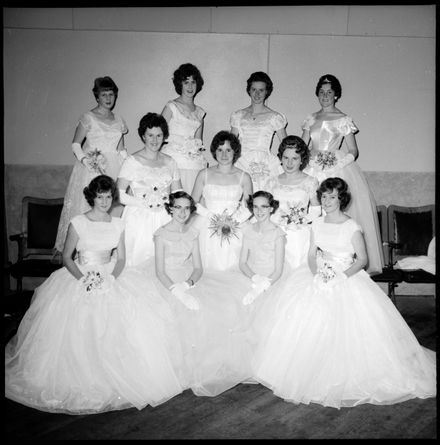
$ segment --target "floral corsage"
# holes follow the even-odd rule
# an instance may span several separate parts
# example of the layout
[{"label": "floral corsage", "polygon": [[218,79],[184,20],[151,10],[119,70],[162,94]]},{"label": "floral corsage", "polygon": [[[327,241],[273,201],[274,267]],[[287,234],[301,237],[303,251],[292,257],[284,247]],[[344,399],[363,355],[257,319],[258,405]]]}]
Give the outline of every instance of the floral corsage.
[{"label": "floral corsage", "polygon": [[239,222],[234,219],[225,209],[222,214],[216,214],[211,217],[209,229],[212,230],[211,237],[215,235],[220,236],[220,246],[225,240],[230,244],[230,239],[234,236],[238,239],[237,231],[239,226]]}]

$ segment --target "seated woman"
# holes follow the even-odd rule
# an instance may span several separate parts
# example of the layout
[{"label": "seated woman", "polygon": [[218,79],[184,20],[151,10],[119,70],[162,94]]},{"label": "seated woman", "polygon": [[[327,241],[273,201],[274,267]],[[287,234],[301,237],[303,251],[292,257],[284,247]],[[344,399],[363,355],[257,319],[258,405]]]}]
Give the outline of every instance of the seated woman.
[{"label": "seated woman", "polygon": [[179,335],[181,339],[185,365],[180,376],[185,387],[190,388],[197,396],[215,396],[229,389],[250,376],[250,353],[246,335],[246,319],[241,301],[247,284],[239,272],[233,273],[226,278],[223,272],[209,271],[203,272],[198,239],[198,230],[188,222],[191,215],[197,208],[192,197],[184,191],[178,191],[170,195],[166,208],[172,219],[154,233],[155,257],[149,264],[146,270],[155,285],[155,290],[172,305],[178,323]]},{"label": "seated woman", "polygon": [[[170,306],[156,293],[151,292],[151,282],[139,270],[125,267],[124,224],[120,218],[110,216],[109,212],[116,193],[116,184],[109,176],[101,175],[92,180],[83,192],[92,209],[84,214],[75,216],[70,223],[63,253],[64,267],[56,271],[35,291],[31,304],[22,321],[17,332],[5,348],[5,397],[43,411],[73,414],[89,414],[134,407],[140,410],[148,405],[157,406],[183,391],[177,371],[181,367],[182,353],[179,348],[176,326]],[[78,260],[71,260],[74,250],[78,251]]]},{"label": "seated woman", "polygon": [[361,226],[344,212],[351,199],[347,184],[342,178],[327,178],[318,188],[318,197],[326,214],[313,222],[308,261],[308,265],[299,266],[290,276],[275,302],[275,316],[268,319],[263,339],[259,343],[253,362],[254,378],[286,401],[305,404],[314,403],[337,408],[355,406],[366,403],[387,405],[415,398],[436,397],[436,353],[422,347],[392,302],[363,269],[368,261]]}]

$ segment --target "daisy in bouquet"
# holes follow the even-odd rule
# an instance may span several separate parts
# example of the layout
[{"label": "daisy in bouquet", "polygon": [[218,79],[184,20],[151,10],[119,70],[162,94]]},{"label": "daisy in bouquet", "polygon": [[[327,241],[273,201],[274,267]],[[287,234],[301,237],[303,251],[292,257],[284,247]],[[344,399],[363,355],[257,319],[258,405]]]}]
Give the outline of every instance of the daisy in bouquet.
[{"label": "daisy in bouquet", "polygon": [[214,214],[210,219],[210,223],[209,228],[212,232],[211,237],[215,235],[220,236],[220,246],[226,240],[229,244],[231,238],[234,237],[238,238],[237,232],[239,226],[239,222],[232,217],[228,212],[226,208],[221,214]]}]

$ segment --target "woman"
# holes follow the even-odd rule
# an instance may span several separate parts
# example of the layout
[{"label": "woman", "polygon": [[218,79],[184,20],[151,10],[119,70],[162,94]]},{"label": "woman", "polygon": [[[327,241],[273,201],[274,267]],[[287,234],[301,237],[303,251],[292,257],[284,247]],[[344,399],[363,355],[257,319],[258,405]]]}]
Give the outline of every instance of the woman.
[{"label": "woman", "polygon": [[[320,181],[328,177],[337,176],[345,180],[348,184],[353,197],[347,213],[355,219],[361,226],[364,234],[368,256],[367,272],[371,274],[381,272],[384,263],[382,245],[375,201],[363,173],[355,161],[358,155],[358,151],[355,134],[358,130],[352,119],[335,106],[336,102],[340,99],[342,90],[339,80],[331,74],[326,74],[319,79],[315,92],[321,106],[320,110],[308,116],[303,123],[302,139],[311,147],[311,159],[304,171],[308,174],[314,176]],[[341,144],[344,139],[348,149],[348,153],[341,149]]]},{"label": "woman", "polygon": [[155,230],[168,221],[170,218],[164,207],[170,192],[181,188],[180,175],[175,160],[161,151],[164,141],[168,136],[168,127],[164,117],[155,113],[148,113],[140,119],[138,133],[145,146],[127,158],[122,165],[117,182],[121,202],[125,207],[121,216],[126,224],[126,235],[127,265],[132,266],[141,264],[154,254],[153,234]]},{"label": "woman", "polygon": [[63,249],[69,223],[72,217],[83,213],[90,208],[82,193],[84,187],[96,176],[104,173],[116,180],[122,163],[127,156],[127,152],[124,146],[124,136],[128,131],[125,121],[112,111],[115,105],[118,95],[118,88],[113,80],[108,76],[96,78],[94,82],[93,93],[98,104],[90,111],[85,112],[80,118],[73,137],[72,149],[76,160],[67,187],[64,199],[64,206],[60,218],[55,246],[60,255]]},{"label": "woman", "polygon": [[318,188],[318,197],[326,214],[313,222],[308,260],[309,264],[297,268],[288,278],[274,305],[277,313],[266,325],[267,336],[260,343],[253,363],[255,379],[273,390],[274,394],[293,403],[315,403],[336,408],[357,406],[365,403],[389,405],[417,397],[421,398],[434,397],[436,393],[436,357],[435,352],[422,347],[392,302],[363,269],[368,261],[361,226],[344,212],[351,200],[346,182],[340,178],[327,178]]},{"label": "woman", "polygon": [[252,182],[249,174],[234,166],[241,153],[241,146],[237,137],[228,131],[220,131],[213,138],[210,149],[213,158],[217,161],[217,165],[201,170],[198,175],[191,195],[197,203],[198,218],[193,222],[200,231],[200,244],[203,267],[207,269],[224,270],[234,267],[238,269],[238,264],[241,241],[241,232],[240,225],[249,218],[250,214],[244,203],[252,192]]},{"label": "woman", "polygon": [[278,150],[278,156],[284,172],[267,183],[266,190],[270,191],[280,203],[279,208],[272,217],[272,221],[281,226],[286,232],[287,237],[286,254],[286,260],[293,269],[306,262],[309,245],[310,231],[309,223],[322,212],[316,195],[316,191],[319,185],[317,179],[304,173],[303,169],[307,166],[309,159],[309,151],[303,140],[297,136],[290,135],[283,139]]},{"label": "woman", "polygon": [[[241,300],[246,288],[246,282],[239,272],[233,273],[225,281],[223,272],[203,272],[198,240],[198,232],[193,225],[188,223],[191,214],[197,209],[192,197],[183,190],[171,194],[165,209],[171,214],[171,221],[157,230],[154,235],[155,249],[154,267],[157,278],[152,280],[158,291],[173,306],[177,320],[185,361],[183,382],[185,387],[189,387],[198,396],[215,396],[229,389],[250,376],[250,353],[246,333],[247,322]],[[146,272],[153,270],[151,266]]]},{"label": "woman", "polygon": [[[149,404],[155,407],[183,391],[177,372],[182,363],[182,354],[171,308],[158,294],[151,292],[151,283],[140,270],[125,268],[124,223],[120,218],[110,216],[109,212],[116,193],[116,184],[109,176],[99,175],[83,191],[91,210],[73,218],[69,227],[63,255],[65,267],[56,271],[35,291],[32,302],[19,327],[17,334],[5,348],[5,395],[12,400],[43,411],[73,414],[89,414],[135,407],[140,410]],[[78,260],[71,260],[74,250],[78,251]]]},{"label": "woman", "polygon": [[196,177],[199,171],[207,166],[206,160],[203,154],[204,150],[202,140],[205,111],[194,103],[195,96],[200,92],[203,86],[204,82],[200,72],[197,67],[189,63],[181,65],[174,73],[173,80],[174,86],[179,97],[168,102],[163,109],[162,114],[165,118],[168,124],[169,130],[169,136],[166,144],[162,151],[174,158],[180,170],[182,184],[183,188],[187,193],[191,193]]},{"label": "woman", "polygon": [[264,189],[265,184],[269,178],[277,176],[281,171],[277,157],[271,153],[272,140],[275,132],[280,142],[286,135],[286,129],[287,121],[284,115],[273,110],[266,106],[265,102],[273,91],[273,82],[265,72],[253,72],[247,81],[247,92],[251,99],[251,103],[248,107],[234,112],[230,118],[231,132],[239,137],[242,147],[242,154],[236,165],[251,175],[254,190]]}]

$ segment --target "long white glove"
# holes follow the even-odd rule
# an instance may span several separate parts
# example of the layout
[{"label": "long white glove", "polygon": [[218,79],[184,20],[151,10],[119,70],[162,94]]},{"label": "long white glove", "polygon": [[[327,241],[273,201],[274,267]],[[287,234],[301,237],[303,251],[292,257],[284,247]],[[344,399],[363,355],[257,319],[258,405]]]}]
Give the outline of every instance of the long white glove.
[{"label": "long white glove", "polygon": [[121,204],[125,205],[138,207],[142,208],[146,208],[146,207],[142,200],[139,199],[126,193],[126,191],[122,189],[118,189],[119,193],[119,199]]},{"label": "long white glove", "polygon": [[307,218],[308,222],[311,222],[321,215],[321,207],[320,205],[314,206],[310,205],[309,208],[307,215]]},{"label": "long white glove", "polygon": [[86,156],[80,144],[76,142],[73,142],[71,146],[74,154],[78,161],[81,162],[83,158],[87,157]]},{"label": "long white glove", "polygon": [[254,300],[266,290],[270,287],[271,283],[271,279],[267,277],[260,275],[256,274],[251,277],[252,283],[252,288],[244,297],[242,301],[243,305],[247,305],[251,304]]},{"label": "long white glove", "polygon": [[215,214],[201,204],[197,202],[196,207],[196,213],[204,217],[211,218]]},{"label": "long white glove", "polygon": [[192,295],[185,293],[190,287],[188,283],[184,281],[185,282],[179,282],[174,284],[169,288],[172,294],[183,304],[190,310],[199,310],[199,305],[196,299]]},{"label": "long white glove", "polygon": [[121,150],[120,149],[119,153],[121,157],[123,160],[127,159],[128,155],[128,153],[126,149],[125,148]]},{"label": "long white glove", "polygon": [[234,219],[240,224],[241,224],[249,219],[252,215],[252,214],[246,206],[242,205],[241,205],[239,209],[233,216]]}]

